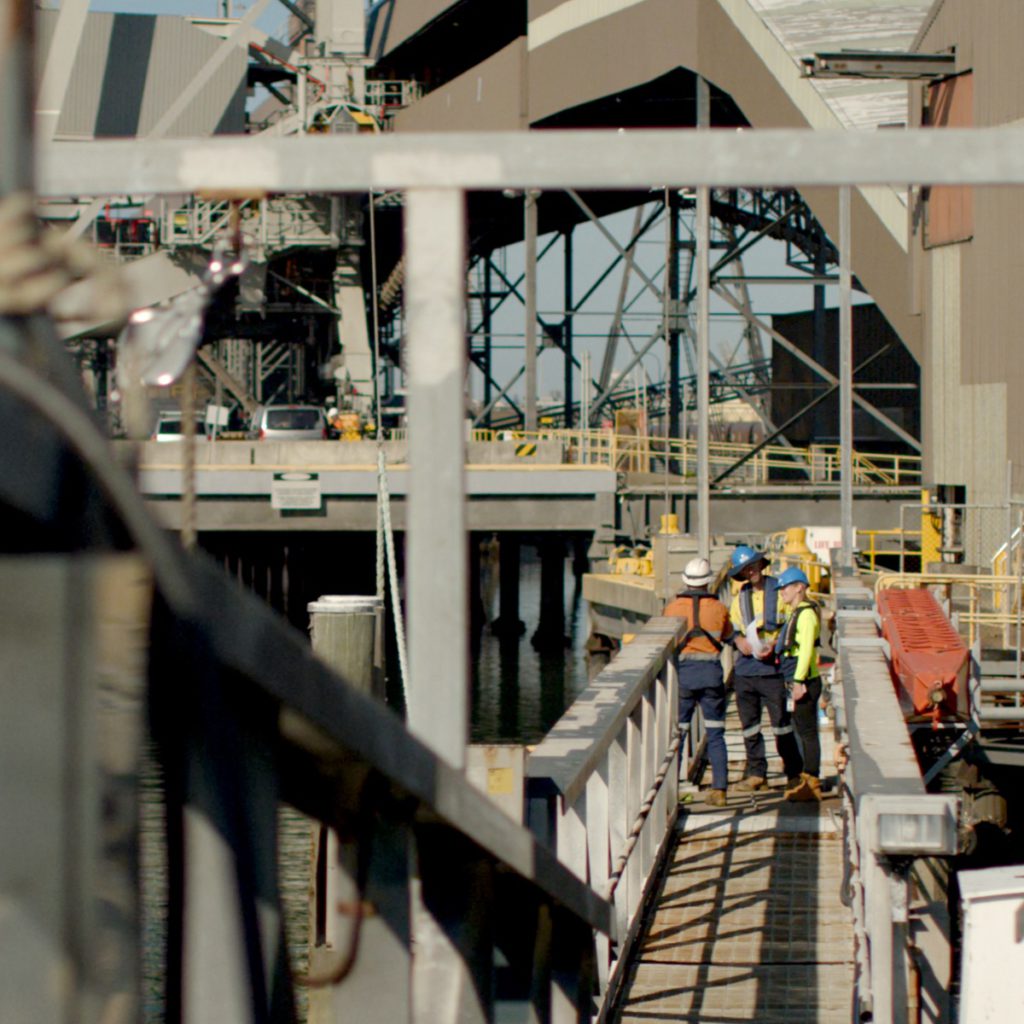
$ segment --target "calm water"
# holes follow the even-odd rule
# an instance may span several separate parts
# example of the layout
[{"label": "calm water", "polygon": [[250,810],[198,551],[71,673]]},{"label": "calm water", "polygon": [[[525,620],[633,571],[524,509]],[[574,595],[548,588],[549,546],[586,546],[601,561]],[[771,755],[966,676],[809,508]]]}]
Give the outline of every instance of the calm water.
[{"label": "calm water", "polygon": [[[565,573],[565,644],[557,650],[540,652],[531,643],[539,622],[541,563],[524,555],[520,587],[520,616],[526,627],[521,637],[500,640],[485,629],[473,646],[471,742],[538,742],[587,682],[585,648],[589,618],[567,559]],[[142,828],[144,1021],[156,1024],[163,1019],[163,951],[165,939],[166,865],[163,850],[163,825],[158,772],[150,761],[143,775],[141,804]],[[287,937],[295,974],[305,973],[310,875],[309,870],[314,824],[289,807],[282,807],[279,816],[279,858]],[[497,615],[496,582],[485,575],[483,600],[488,621]],[[300,1021],[306,1021],[306,992],[296,985]]]}]

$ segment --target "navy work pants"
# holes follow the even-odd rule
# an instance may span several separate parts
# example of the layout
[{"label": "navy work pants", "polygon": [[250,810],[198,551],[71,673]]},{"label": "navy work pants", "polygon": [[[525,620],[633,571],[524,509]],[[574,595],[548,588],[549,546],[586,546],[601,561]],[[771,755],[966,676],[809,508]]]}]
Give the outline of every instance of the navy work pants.
[{"label": "navy work pants", "polygon": [[697,661],[685,659],[678,660],[679,694],[679,720],[681,730],[685,733],[693,717],[696,707],[700,705],[707,733],[707,751],[712,770],[712,788],[726,790],[728,776],[727,753],[724,735],[725,723],[726,696],[721,665],[718,661]]},{"label": "navy work pants", "polygon": [[796,742],[791,714],[786,709],[786,687],[782,675],[765,675],[761,676],[734,676],[737,709],[742,728],[747,761],[747,776],[767,777],[767,762],[762,731],[762,712],[767,709],[778,753],[782,759],[785,773],[788,779],[798,778],[803,770],[803,762]]},{"label": "navy work pants", "polygon": [[803,698],[795,703],[792,717],[800,740],[803,753],[804,769],[808,774],[817,777],[820,771],[820,743],[818,721],[818,707],[822,690],[822,681],[820,676],[808,680],[806,683],[808,691]]}]

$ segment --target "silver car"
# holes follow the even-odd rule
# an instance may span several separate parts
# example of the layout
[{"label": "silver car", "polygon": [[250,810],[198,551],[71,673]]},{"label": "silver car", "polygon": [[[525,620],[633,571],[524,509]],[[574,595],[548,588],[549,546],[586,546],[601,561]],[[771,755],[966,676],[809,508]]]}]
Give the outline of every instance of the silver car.
[{"label": "silver car", "polygon": [[[160,412],[155,426],[151,435],[151,440],[159,442],[179,441],[183,438],[182,427],[182,417],[180,411],[169,410]],[[197,438],[207,437],[205,418],[198,413],[195,418],[195,433]]]},{"label": "silver car", "polygon": [[324,412],[319,406],[303,404],[266,405],[258,412],[255,422],[256,437],[260,440],[317,440],[326,439],[328,435],[326,418]]}]

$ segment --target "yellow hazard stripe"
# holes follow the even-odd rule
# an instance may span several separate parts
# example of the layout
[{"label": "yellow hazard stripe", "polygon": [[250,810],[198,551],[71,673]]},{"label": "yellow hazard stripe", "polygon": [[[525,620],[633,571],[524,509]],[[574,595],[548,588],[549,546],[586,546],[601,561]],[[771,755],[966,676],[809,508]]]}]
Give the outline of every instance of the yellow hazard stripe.
[{"label": "yellow hazard stripe", "polygon": [[517,445],[515,453],[517,457],[527,457],[535,455],[537,451],[537,443],[525,443]]}]

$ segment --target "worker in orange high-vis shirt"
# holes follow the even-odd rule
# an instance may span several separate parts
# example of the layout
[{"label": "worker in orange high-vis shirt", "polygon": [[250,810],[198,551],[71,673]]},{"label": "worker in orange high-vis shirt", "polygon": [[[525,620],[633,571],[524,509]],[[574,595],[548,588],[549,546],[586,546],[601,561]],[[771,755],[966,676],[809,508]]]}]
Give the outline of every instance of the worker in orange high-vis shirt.
[{"label": "worker in orange high-vis shirt", "polygon": [[699,704],[707,731],[707,748],[712,770],[712,787],[705,799],[711,806],[724,806],[726,802],[728,764],[724,735],[726,701],[721,654],[724,644],[732,638],[733,629],[728,610],[707,588],[714,576],[707,558],[695,558],[688,563],[682,575],[684,589],[665,607],[663,615],[682,618],[688,627],[677,648],[676,654],[679,688],[679,719],[681,732],[685,733]]}]

